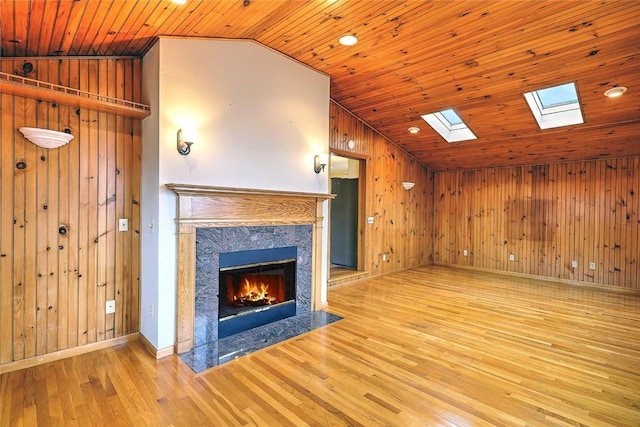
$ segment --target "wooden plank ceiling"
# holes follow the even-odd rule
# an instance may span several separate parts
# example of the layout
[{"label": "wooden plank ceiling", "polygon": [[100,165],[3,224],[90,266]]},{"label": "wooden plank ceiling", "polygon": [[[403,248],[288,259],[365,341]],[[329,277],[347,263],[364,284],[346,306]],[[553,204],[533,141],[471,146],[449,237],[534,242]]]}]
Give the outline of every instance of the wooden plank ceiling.
[{"label": "wooden plank ceiling", "polygon": [[[252,39],[331,76],[331,97],[433,170],[444,170],[545,163],[640,155],[640,1],[478,1],[356,0],[189,0],[182,6],[167,0],[0,0],[0,44],[2,57],[123,55],[143,56],[158,35]],[[585,124],[539,131],[522,93],[572,81],[577,83]],[[479,138],[469,142],[447,143],[422,120],[421,115],[453,107]],[[605,98],[603,91],[617,85],[629,87],[628,92],[618,99]],[[360,43],[348,48],[338,43],[339,35],[356,34]],[[422,129],[415,136],[406,130],[413,125]],[[338,129],[333,137],[343,137]]]}]

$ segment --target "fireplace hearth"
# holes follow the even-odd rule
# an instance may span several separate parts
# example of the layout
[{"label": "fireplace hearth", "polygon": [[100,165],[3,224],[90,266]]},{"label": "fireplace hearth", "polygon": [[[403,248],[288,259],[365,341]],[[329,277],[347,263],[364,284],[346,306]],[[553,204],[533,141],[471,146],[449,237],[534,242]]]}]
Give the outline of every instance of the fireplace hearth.
[{"label": "fireplace hearth", "polygon": [[180,357],[194,372],[198,373],[210,368],[233,360],[240,357],[328,325],[342,319],[341,317],[324,311],[313,311],[308,313],[287,318],[226,337],[216,341],[197,346],[193,350],[180,354]]}]

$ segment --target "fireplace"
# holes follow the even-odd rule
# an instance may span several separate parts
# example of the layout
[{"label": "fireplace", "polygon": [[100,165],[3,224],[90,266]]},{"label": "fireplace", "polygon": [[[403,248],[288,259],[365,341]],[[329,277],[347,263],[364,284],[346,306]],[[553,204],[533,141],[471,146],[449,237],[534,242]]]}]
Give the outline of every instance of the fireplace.
[{"label": "fireplace", "polygon": [[290,247],[297,247],[295,282],[295,317],[304,316],[322,308],[321,291],[323,202],[334,197],[328,194],[214,187],[184,184],[168,184],[165,186],[177,195],[177,298],[176,340],[175,351],[179,354],[192,350],[195,346],[218,341],[219,303],[220,289],[220,257],[223,253]]},{"label": "fireplace", "polygon": [[259,326],[296,315],[296,265],[297,247],[287,247],[225,253],[219,254],[218,338],[222,338]]},{"label": "fireplace", "polygon": [[[302,315],[312,311],[311,291],[312,277],[312,227],[308,225],[280,225],[274,226],[211,227],[197,228],[195,234],[195,284],[194,331],[195,345],[202,345],[259,326],[292,316]],[[246,278],[270,281],[267,295],[260,296],[260,284],[252,296],[241,298]],[[280,279],[275,278],[281,274],[285,289],[280,289]],[[235,299],[238,303],[229,303]],[[271,298],[279,302],[274,304]]]}]

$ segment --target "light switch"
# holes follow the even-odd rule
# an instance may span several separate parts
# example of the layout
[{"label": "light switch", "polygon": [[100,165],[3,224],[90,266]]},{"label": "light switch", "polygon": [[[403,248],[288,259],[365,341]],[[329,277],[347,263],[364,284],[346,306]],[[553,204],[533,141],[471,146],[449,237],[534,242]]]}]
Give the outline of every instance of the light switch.
[{"label": "light switch", "polygon": [[128,219],[124,218],[126,219],[119,219],[119,231],[124,232],[124,231],[128,231]]}]

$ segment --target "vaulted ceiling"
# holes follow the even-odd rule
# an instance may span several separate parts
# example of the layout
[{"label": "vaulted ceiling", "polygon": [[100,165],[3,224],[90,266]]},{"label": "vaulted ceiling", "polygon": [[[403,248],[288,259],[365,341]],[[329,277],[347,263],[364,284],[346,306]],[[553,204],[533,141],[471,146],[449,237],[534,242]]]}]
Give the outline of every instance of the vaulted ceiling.
[{"label": "vaulted ceiling", "polygon": [[[184,6],[165,0],[0,0],[0,44],[2,57],[63,56],[143,56],[158,35],[251,39],[331,76],[331,97],[400,147],[434,170],[521,165],[640,155],[640,1],[551,1],[293,0],[188,0]],[[562,128],[540,130],[522,93],[568,82],[576,82],[585,123]],[[425,123],[421,115],[453,107],[477,136],[476,140],[449,144]],[[629,91],[615,100],[604,96],[605,89],[625,85]],[[354,46],[341,46],[337,39],[344,34],[355,34],[360,41]],[[407,129],[415,125],[422,131],[411,135]]]}]

